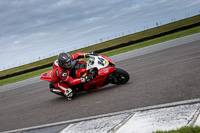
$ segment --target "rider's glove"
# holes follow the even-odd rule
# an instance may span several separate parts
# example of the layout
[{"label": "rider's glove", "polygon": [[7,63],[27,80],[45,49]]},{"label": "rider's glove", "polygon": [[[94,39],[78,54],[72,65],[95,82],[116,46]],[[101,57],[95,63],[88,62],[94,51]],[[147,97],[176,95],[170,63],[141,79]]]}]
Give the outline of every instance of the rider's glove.
[{"label": "rider's glove", "polygon": [[85,57],[88,58],[90,54],[91,55],[95,55],[95,56],[99,54],[92,52],[89,53],[85,53]]},{"label": "rider's glove", "polygon": [[93,78],[91,76],[87,75],[88,76],[81,77],[81,83],[84,83],[89,81]]}]

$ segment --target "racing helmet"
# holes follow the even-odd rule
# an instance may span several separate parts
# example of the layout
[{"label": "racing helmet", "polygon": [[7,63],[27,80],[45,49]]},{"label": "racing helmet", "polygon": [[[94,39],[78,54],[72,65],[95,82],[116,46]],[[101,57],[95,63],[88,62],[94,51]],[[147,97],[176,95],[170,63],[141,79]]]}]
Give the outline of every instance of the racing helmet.
[{"label": "racing helmet", "polygon": [[61,68],[66,69],[71,69],[72,65],[72,59],[71,55],[70,55],[67,53],[60,53],[58,56],[58,64]]}]

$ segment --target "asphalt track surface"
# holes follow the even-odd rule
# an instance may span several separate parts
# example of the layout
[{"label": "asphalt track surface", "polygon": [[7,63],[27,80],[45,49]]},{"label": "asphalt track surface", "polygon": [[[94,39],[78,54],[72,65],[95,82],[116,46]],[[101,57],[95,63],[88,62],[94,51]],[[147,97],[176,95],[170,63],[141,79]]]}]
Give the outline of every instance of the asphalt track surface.
[{"label": "asphalt track surface", "polygon": [[127,70],[131,77],[128,83],[123,85],[109,85],[100,90],[95,91],[78,95],[74,100],[68,101],[65,97],[61,97],[49,92],[48,82],[39,82],[16,89],[0,93],[0,132],[5,131],[28,127],[51,123],[86,117],[109,113],[131,109],[179,101],[195,99],[200,97],[200,41],[194,41],[196,42],[189,43],[171,48],[136,57],[121,61],[116,62],[117,67]]}]

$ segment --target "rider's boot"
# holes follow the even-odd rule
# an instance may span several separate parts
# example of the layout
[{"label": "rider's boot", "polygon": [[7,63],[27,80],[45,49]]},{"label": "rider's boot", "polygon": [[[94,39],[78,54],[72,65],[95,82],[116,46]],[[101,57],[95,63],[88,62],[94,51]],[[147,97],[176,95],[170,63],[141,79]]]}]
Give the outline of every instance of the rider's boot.
[{"label": "rider's boot", "polygon": [[72,89],[70,88],[69,88],[65,91],[64,95],[69,99],[67,100],[72,100],[72,98],[74,94]]}]

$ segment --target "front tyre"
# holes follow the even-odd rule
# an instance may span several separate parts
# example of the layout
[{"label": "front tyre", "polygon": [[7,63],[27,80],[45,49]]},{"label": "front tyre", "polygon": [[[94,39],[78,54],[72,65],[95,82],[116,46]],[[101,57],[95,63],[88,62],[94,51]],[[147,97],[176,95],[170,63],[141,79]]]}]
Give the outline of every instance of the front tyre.
[{"label": "front tyre", "polygon": [[119,85],[120,84],[124,84],[129,81],[130,76],[129,75],[125,70],[118,68],[116,68],[109,76],[110,82],[111,84],[115,84]]}]

